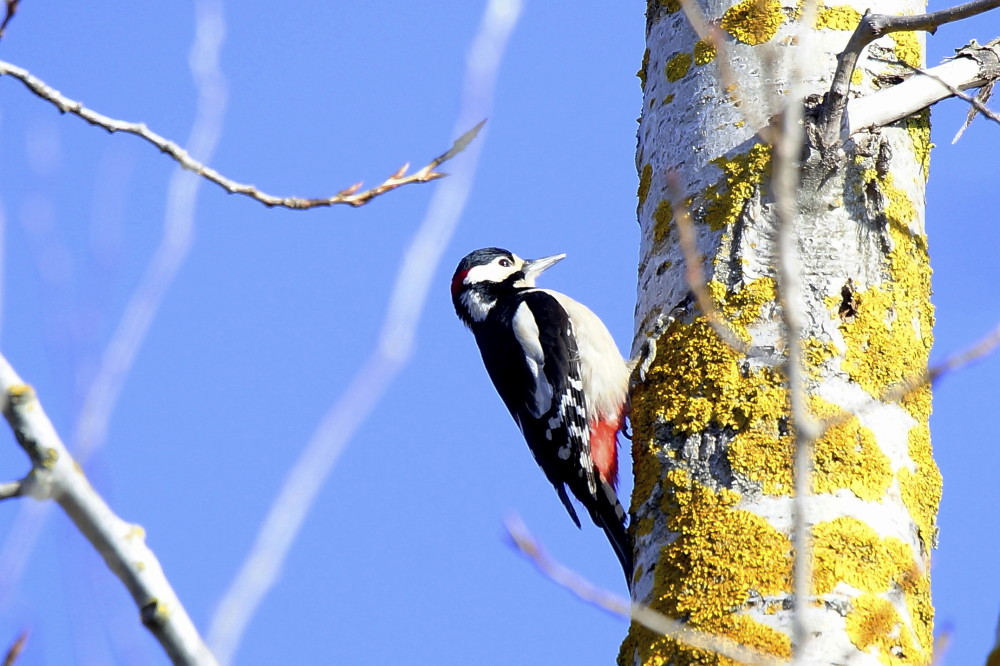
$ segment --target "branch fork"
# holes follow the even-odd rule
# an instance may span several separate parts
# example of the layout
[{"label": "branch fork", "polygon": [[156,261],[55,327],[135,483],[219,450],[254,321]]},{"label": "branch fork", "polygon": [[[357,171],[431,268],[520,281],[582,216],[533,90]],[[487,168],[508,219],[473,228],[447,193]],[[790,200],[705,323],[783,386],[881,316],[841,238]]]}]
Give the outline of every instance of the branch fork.
[{"label": "branch fork", "polygon": [[174,663],[195,666],[216,666],[217,662],[206,646],[168,581],[157,558],[146,544],[142,528],[118,517],[90,483],[82,469],[69,452],[45,413],[33,389],[22,380],[4,357],[0,354],[0,408],[19,444],[32,461],[32,470],[24,480],[0,484],[0,499],[28,495],[38,499],[51,499],[58,503],[82,533],[103,557],[109,568],[125,585],[139,609],[142,622],[154,635]]},{"label": "branch fork", "polygon": [[[840,139],[844,130],[848,129],[844,123],[851,83],[851,77],[864,49],[875,40],[887,34],[904,31],[925,31],[933,34],[939,26],[980,14],[1000,6],[1000,0],[974,0],[965,4],[935,12],[912,16],[896,16],[881,14],[867,14],[863,16],[844,50],[838,57],[838,65],[826,101],[822,118],[823,138],[825,146],[834,146]],[[956,57],[972,57],[962,49]],[[977,84],[973,82],[964,87],[973,87],[984,84],[984,80]],[[902,114],[902,118],[928,104]],[[887,94],[896,88],[892,88],[878,94]],[[942,95],[933,101],[937,101],[950,95]]]}]

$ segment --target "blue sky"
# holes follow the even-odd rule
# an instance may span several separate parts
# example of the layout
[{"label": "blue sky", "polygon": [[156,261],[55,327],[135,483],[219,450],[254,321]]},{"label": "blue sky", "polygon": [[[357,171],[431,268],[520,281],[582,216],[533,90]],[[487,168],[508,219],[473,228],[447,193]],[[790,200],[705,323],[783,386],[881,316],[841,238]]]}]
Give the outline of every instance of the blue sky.
[{"label": "blue sky", "polygon": [[[471,338],[452,313],[447,286],[453,266],[470,249],[499,244],[527,257],[566,252],[569,258],[546,275],[546,285],[569,292],[604,317],[623,350],[631,344],[637,250],[634,151],[644,24],[642,4],[583,3],[572,7],[529,1],[508,47],[470,203],[445,257],[420,327],[415,356],[353,440],[318,498],[277,585],[253,621],[236,663],[612,664],[626,624],[576,601],[537,574],[504,544],[500,518],[517,511],[554,555],[600,584],[620,590],[620,572],[598,529],[576,530],[537,469],[486,376]],[[410,186],[359,209],[271,210],[206,183],[197,200],[195,241],[141,349],[110,424],[107,442],[87,470],[121,516],[140,524],[195,621],[205,629],[291,463],[372,347],[403,251],[422,217],[435,185]],[[255,0],[227,5],[222,64],[230,97],[214,165],[227,175],[277,194],[322,196],[362,179],[372,185],[408,160],[418,166],[449,146],[466,52],[482,11],[481,3],[263,3]],[[172,163],[133,137],[113,136],[57,113],[10,80],[0,80],[0,202],[5,218],[0,344],[10,361],[37,389],[56,426],[68,439],[98,360],[159,238]],[[194,117],[195,93],[186,59],[193,34],[193,6],[111,0],[103,3],[24,3],[0,45],[0,57],[27,68],[63,92],[116,119],[141,120],[163,135],[184,141]],[[932,436],[946,486],[933,573],[938,625],[955,631],[946,664],[978,663],[987,650],[1000,604],[996,484],[1000,460],[994,423],[999,362],[995,357],[942,381],[935,397]],[[20,664],[164,664],[167,659],[136,621],[131,599],[64,517],[53,511],[17,581],[0,571],[0,645],[27,626],[33,633]],[[969,344],[999,322],[996,198],[1000,128],[979,119],[955,147],[949,143],[967,108],[954,100],[935,107],[928,222],[938,320],[936,358]],[[931,64],[974,37],[984,43],[1000,34],[1000,14],[941,29],[928,43]],[[0,504],[0,556],[24,534],[13,529],[28,501]],[[0,450],[0,478],[17,478],[27,470],[24,455],[6,435]]]}]

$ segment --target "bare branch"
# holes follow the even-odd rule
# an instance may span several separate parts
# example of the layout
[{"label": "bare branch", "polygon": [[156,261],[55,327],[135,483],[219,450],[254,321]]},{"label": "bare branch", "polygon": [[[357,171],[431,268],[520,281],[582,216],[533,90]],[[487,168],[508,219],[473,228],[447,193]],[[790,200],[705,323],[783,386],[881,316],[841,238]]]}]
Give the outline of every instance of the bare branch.
[{"label": "bare branch", "polygon": [[749,347],[736,333],[719,311],[707,289],[707,282],[702,268],[704,259],[697,250],[694,234],[693,223],[690,216],[690,212],[684,202],[682,193],[676,174],[670,173],[666,176],[671,196],[671,203],[675,213],[674,218],[677,224],[680,245],[685,261],[685,277],[691,291],[694,295],[699,308],[719,337],[736,352],[746,355]]},{"label": "bare branch", "polygon": [[253,185],[238,183],[195,159],[179,145],[148,129],[145,124],[116,120],[87,108],[80,102],[68,98],[26,70],[4,61],[0,61],[0,76],[9,75],[17,79],[40,98],[53,104],[62,113],[70,113],[111,133],[120,132],[140,137],[173,159],[182,167],[220,186],[229,193],[245,195],[267,206],[301,210],[344,204],[358,207],[387,192],[412,183],[426,183],[446,176],[436,168],[462,151],[475,136],[485,121],[481,122],[458,139],[450,149],[414,173],[405,175],[409,165],[403,166],[379,185],[360,192],[361,182],[351,186],[329,197],[311,199],[295,197],[279,197],[262,192]]},{"label": "bare branch", "polygon": [[995,659],[1000,659],[1000,621],[999,619],[994,634],[994,641],[993,646],[987,658],[986,664],[989,666],[996,663]]},{"label": "bare branch", "polygon": [[[980,113],[995,123],[1000,124],[1000,115],[987,108],[985,103],[991,97],[996,79],[992,79],[983,85],[975,96],[970,96],[932,71],[923,69],[904,62],[901,63],[918,74],[932,79],[948,90],[951,95],[959,98],[968,103],[972,106],[964,124],[951,143],[955,143],[970,125],[977,113]],[[991,50],[1000,45],[1000,39],[984,47],[974,44],[970,45],[959,50],[957,57],[968,55],[982,65],[981,59],[974,56],[986,51],[994,55],[997,61],[995,69],[1000,77],[1000,51]]]},{"label": "bare branch", "polygon": [[0,483],[0,500],[15,498],[28,494],[27,487],[27,480],[21,480],[17,481],[5,482]]},{"label": "bare branch", "polygon": [[6,654],[3,662],[3,666],[14,666],[14,665],[22,652],[27,642],[28,636],[28,630],[22,631],[11,645]]},{"label": "bare branch", "polygon": [[889,388],[878,399],[854,410],[844,410],[838,415],[825,419],[820,423],[818,436],[825,434],[829,429],[841,424],[879,405],[896,403],[906,398],[919,389],[980,360],[993,352],[1000,344],[1000,323],[992,331],[971,346],[951,355],[941,362],[924,370]]},{"label": "bare branch", "polygon": [[1000,116],[988,109],[985,105],[989,100],[993,93],[995,81],[990,81],[979,89],[975,96],[968,96],[961,92],[956,90],[953,94],[970,103],[971,107],[968,112],[966,120],[952,139],[952,144],[956,143],[971,125],[977,114],[981,113],[988,118],[1000,124]]},{"label": "bare branch", "polygon": [[[290,549],[323,484],[352,437],[411,356],[417,327],[438,265],[464,209],[475,178],[480,144],[471,152],[463,167],[436,189],[421,224],[406,250],[375,347],[341,396],[331,406],[292,467],[259,530],[253,546],[216,609],[209,630],[209,641],[223,666],[230,662],[254,613],[275,582]],[[472,118],[483,118],[492,104],[492,98],[505,47],[521,12],[521,0],[490,0],[467,56],[462,98],[456,127],[466,127]],[[441,162],[466,147],[483,123],[460,137],[451,151],[438,158]]]},{"label": "bare branch", "polygon": [[19,6],[20,0],[6,0],[6,8],[4,17],[0,26],[0,40],[4,36],[6,28],[17,12]]},{"label": "bare branch", "polygon": [[994,351],[1000,344],[1000,323],[993,330],[971,346],[949,356],[944,360],[915,375],[907,380],[896,385],[883,395],[881,402],[888,403],[898,402],[917,390],[928,384],[932,384],[947,375],[955,372],[985,357]]},{"label": "bare branch", "polygon": [[895,16],[880,14],[866,14],[856,28],[843,52],[838,57],[838,64],[825,105],[823,121],[825,145],[833,146],[839,136],[851,83],[851,77],[863,50],[873,41],[886,34],[902,31],[926,31],[933,34],[938,26],[970,17],[1000,7],[1000,0],[975,0],[952,8],[926,14],[910,16]]},{"label": "bare branch", "polygon": [[936,381],[945,375],[956,371],[983,358],[994,351],[1000,343],[1000,325],[997,325],[991,332],[967,349],[953,354],[940,363],[931,367],[927,374],[928,380],[932,382]]},{"label": "bare branch", "polygon": [[25,384],[4,357],[0,354],[0,407],[18,442],[32,461],[34,480],[30,485],[32,497],[55,500],[104,559],[110,569],[125,585],[140,611],[142,622],[154,635],[175,664],[213,666],[217,663],[208,650],[167,579],[156,556],[145,543],[144,532],[140,526],[127,523],[116,515],[88,481],[82,469],[72,457],[45,413],[32,388]]},{"label": "bare branch", "polygon": [[847,104],[843,125],[843,138],[869,126],[882,126],[896,121],[955,94],[962,89],[974,88],[986,84],[1000,76],[1000,39],[985,45],[971,44],[958,50],[955,58],[928,70],[923,70],[924,76],[916,75],[899,84],[864,97],[853,99]]},{"label": "bare branch", "polygon": [[800,100],[801,72],[793,66],[791,77],[793,102],[786,107],[773,151],[772,181],[777,219],[777,287],[787,349],[783,372],[787,378],[794,443],[793,484],[794,488],[793,521],[794,557],[793,568],[794,613],[792,619],[792,640],[798,662],[803,662],[813,636],[809,623],[810,604],[808,599],[812,581],[809,522],[806,510],[811,490],[812,448],[819,429],[808,408],[803,365],[802,333],[805,320],[802,304],[801,268],[799,254],[797,230],[799,167],[798,159],[804,139],[803,120],[804,110]]},{"label": "bare branch", "polygon": [[[70,438],[77,460],[85,465],[91,454],[104,443],[109,422],[125,381],[163,299],[184,262],[190,248],[196,218],[197,198],[203,181],[179,168],[173,171],[168,184],[160,239],[103,353],[93,378],[89,383]],[[188,150],[210,159],[221,137],[226,103],[226,82],[220,67],[220,55],[226,29],[221,2],[214,0],[196,0],[194,37],[188,60],[196,93],[195,116],[186,145]],[[35,544],[50,513],[50,505],[22,503],[15,523],[0,552],[0,571],[6,580],[16,580],[30,557]]]},{"label": "bare branch", "polygon": [[504,523],[514,548],[530,560],[541,573],[585,602],[612,613],[637,622],[653,631],[693,647],[723,656],[743,664],[754,666],[779,666],[787,662],[740,644],[725,637],[696,630],[645,605],[630,601],[594,585],[549,556],[531,534],[518,516],[509,516]]},{"label": "bare branch", "polygon": [[953,636],[953,630],[950,626],[946,626],[934,639],[932,655],[932,660],[930,666],[940,666],[945,663],[944,659],[951,644]]}]

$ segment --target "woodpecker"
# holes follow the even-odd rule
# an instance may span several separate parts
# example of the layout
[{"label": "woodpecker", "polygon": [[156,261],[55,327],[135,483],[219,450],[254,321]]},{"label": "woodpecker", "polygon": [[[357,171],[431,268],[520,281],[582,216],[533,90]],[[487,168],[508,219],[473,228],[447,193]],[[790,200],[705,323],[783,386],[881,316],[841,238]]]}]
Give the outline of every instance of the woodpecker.
[{"label": "woodpecker", "polygon": [[618,464],[618,439],[627,411],[629,369],[606,326],[591,310],[560,292],[535,287],[536,277],[565,257],[565,253],[527,261],[502,248],[477,249],[461,260],[452,279],[451,294],[458,317],[471,329],[491,380],[524,437],[535,459],[578,528],[582,525],[566,491],[567,487],[589,513],[592,521],[606,533],[630,585],[633,566],[631,541],[626,530],[626,514],[616,495]]}]

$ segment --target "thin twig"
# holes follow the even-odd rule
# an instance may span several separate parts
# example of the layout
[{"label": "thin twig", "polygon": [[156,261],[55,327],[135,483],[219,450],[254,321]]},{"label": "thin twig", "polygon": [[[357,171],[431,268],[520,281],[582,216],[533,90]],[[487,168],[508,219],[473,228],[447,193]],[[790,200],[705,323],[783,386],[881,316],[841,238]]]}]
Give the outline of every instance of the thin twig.
[{"label": "thin twig", "polygon": [[750,347],[738,335],[718,309],[707,288],[707,283],[703,270],[703,258],[697,250],[693,225],[688,207],[684,203],[683,195],[676,173],[667,173],[667,182],[678,230],[679,242],[685,262],[685,277],[690,290],[694,295],[699,308],[719,337],[730,347],[739,354],[746,355]]},{"label": "thin twig", "polygon": [[459,153],[475,136],[485,121],[481,122],[463,135],[445,152],[414,173],[407,175],[409,164],[405,164],[380,184],[360,192],[362,183],[357,183],[329,197],[311,199],[295,197],[279,197],[262,192],[253,185],[236,182],[194,158],[184,148],[152,131],[143,123],[133,123],[114,119],[87,108],[80,102],[68,98],[26,70],[7,62],[0,61],[0,76],[9,75],[19,80],[37,96],[57,107],[61,113],[70,113],[111,133],[120,132],[138,136],[172,158],[182,167],[220,186],[229,193],[245,195],[267,206],[301,210],[344,204],[358,207],[387,192],[412,183],[426,183],[443,177],[447,174],[436,171],[439,166]]},{"label": "thin twig", "polygon": [[1000,658],[1000,620],[998,620],[994,634],[994,642],[990,653],[987,658],[987,664],[991,664],[996,663],[995,659]]},{"label": "thin twig", "polygon": [[21,653],[26,645],[29,633],[27,630],[23,630],[11,645],[6,654],[3,662],[3,666],[14,666]]},{"label": "thin twig", "polygon": [[0,40],[4,36],[6,28],[17,12],[20,0],[6,0],[6,8],[4,17],[0,26]]},{"label": "thin twig", "polygon": [[776,143],[773,148],[772,186],[777,220],[777,287],[787,348],[784,368],[788,386],[792,430],[794,434],[793,571],[794,609],[792,619],[792,641],[795,652],[795,663],[804,665],[813,633],[810,628],[809,615],[812,609],[808,599],[811,586],[811,557],[807,507],[811,491],[812,447],[819,428],[808,409],[803,366],[802,334],[805,318],[802,308],[802,289],[797,227],[798,194],[800,166],[798,160],[804,139],[801,85],[801,71],[793,64],[790,72],[789,97],[792,102],[786,106]]},{"label": "thin twig", "polygon": [[945,663],[944,659],[947,652],[951,645],[951,641],[953,636],[953,629],[949,626],[945,626],[934,639],[932,654],[932,658],[930,666],[940,666]]},{"label": "thin twig", "polygon": [[[103,353],[98,368],[88,386],[72,432],[71,440],[75,456],[83,465],[105,441],[108,426],[124,384],[163,300],[188,255],[196,217],[197,197],[203,181],[178,168],[174,170],[168,185],[160,240]],[[226,105],[226,84],[220,65],[220,55],[225,33],[225,23],[221,2],[202,0],[195,3],[195,36],[191,46],[189,61],[197,94],[196,115],[186,145],[191,152],[209,157],[213,155],[221,136]],[[28,559],[49,513],[49,506],[26,503],[21,506],[17,520],[0,553],[0,572],[9,580],[16,580]]]},{"label": "thin twig", "polygon": [[0,500],[15,498],[26,494],[27,487],[24,481],[13,481],[0,483]]},{"label": "thin twig", "polygon": [[1000,123],[1000,116],[998,116],[988,109],[985,105],[989,100],[992,95],[996,80],[987,83],[978,90],[975,96],[965,96],[960,90],[958,96],[963,99],[966,99],[972,106],[968,111],[966,119],[952,140],[952,144],[956,143],[971,125],[977,115],[981,113],[995,122]]},{"label": "thin twig", "polygon": [[[103,354],[95,376],[89,384],[73,433],[74,453],[85,463],[95,450],[104,444],[109,422],[124,384],[163,300],[185,261],[190,248],[196,219],[197,201],[201,181],[177,168],[169,181],[160,240]],[[190,54],[191,73],[198,94],[195,119],[186,143],[191,152],[211,158],[221,138],[227,98],[226,81],[220,66],[220,56],[225,33],[225,20],[221,3],[211,0],[196,2],[195,37]]]},{"label": "thin twig", "polygon": [[997,78],[1000,68],[1000,39],[985,45],[969,45],[958,51],[958,55],[937,66],[925,71],[928,76],[912,76],[901,83],[868,95],[852,99],[848,102],[842,126],[842,139],[869,126],[883,126],[901,119],[951,96],[953,89],[960,90],[982,86]]},{"label": "thin twig", "polygon": [[549,556],[535,539],[518,516],[507,516],[504,523],[514,548],[530,560],[541,573],[582,600],[611,613],[637,622],[657,633],[701,650],[707,651],[750,666],[780,666],[787,662],[745,646],[730,639],[694,629],[647,606],[628,600],[596,586]]},{"label": "thin twig", "polygon": [[825,105],[823,117],[823,138],[826,146],[833,146],[838,141],[851,83],[851,78],[862,52],[869,44],[885,34],[902,31],[926,31],[933,34],[938,26],[980,14],[1000,6],[1000,0],[975,0],[955,7],[925,14],[909,16],[895,16],[880,14],[867,14],[863,16],[844,50],[838,57],[838,64]]},{"label": "thin twig", "polygon": [[18,442],[32,461],[34,478],[30,486],[31,495],[37,499],[51,499],[58,503],[80,531],[101,555],[111,571],[126,586],[138,608],[143,623],[157,639],[174,664],[216,666],[216,661],[205,645],[165,575],[157,558],[146,544],[142,527],[128,523],[117,516],[89,482],[82,469],[71,455],[45,413],[32,388],[26,385],[4,357],[0,354],[0,407]]},{"label": "thin twig", "polygon": [[995,350],[1000,344],[1000,324],[999,324],[985,336],[969,347],[953,354],[940,362],[894,386],[883,395],[880,403],[895,403],[905,398],[915,391],[971,364],[985,357]]},{"label": "thin twig", "polygon": [[974,344],[949,356],[941,362],[913,375],[883,392],[879,398],[851,411],[845,409],[841,413],[820,422],[818,437],[822,437],[828,430],[879,406],[896,403],[908,397],[916,391],[972,364],[986,357],[1000,346],[1000,323],[995,328]]},{"label": "thin twig", "polygon": [[1000,125],[1000,115],[987,107],[984,102],[979,99],[980,94],[988,100],[992,92],[994,81],[987,83],[976,96],[970,96],[932,72],[900,61],[900,63],[918,74],[932,79],[947,89],[953,96],[957,97],[970,104],[973,108],[966,123],[953,141],[954,143],[971,122],[976,112]]},{"label": "thin twig", "polygon": [[[294,541],[325,480],[352,437],[412,355],[415,334],[436,269],[462,213],[473,184],[481,142],[470,151],[460,169],[435,190],[422,223],[406,251],[384,319],[378,343],[342,395],[332,405],[290,471],[259,530],[254,545],[216,609],[209,629],[209,641],[224,666],[230,662],[254,613],[275,582]],[[488,115],[505,46],[521,12],[521,0],[490,0],[468,54],[457,128],[468,127],[470,120]],[[472,137],[467,133],[455,143],[458,151]]]}]

